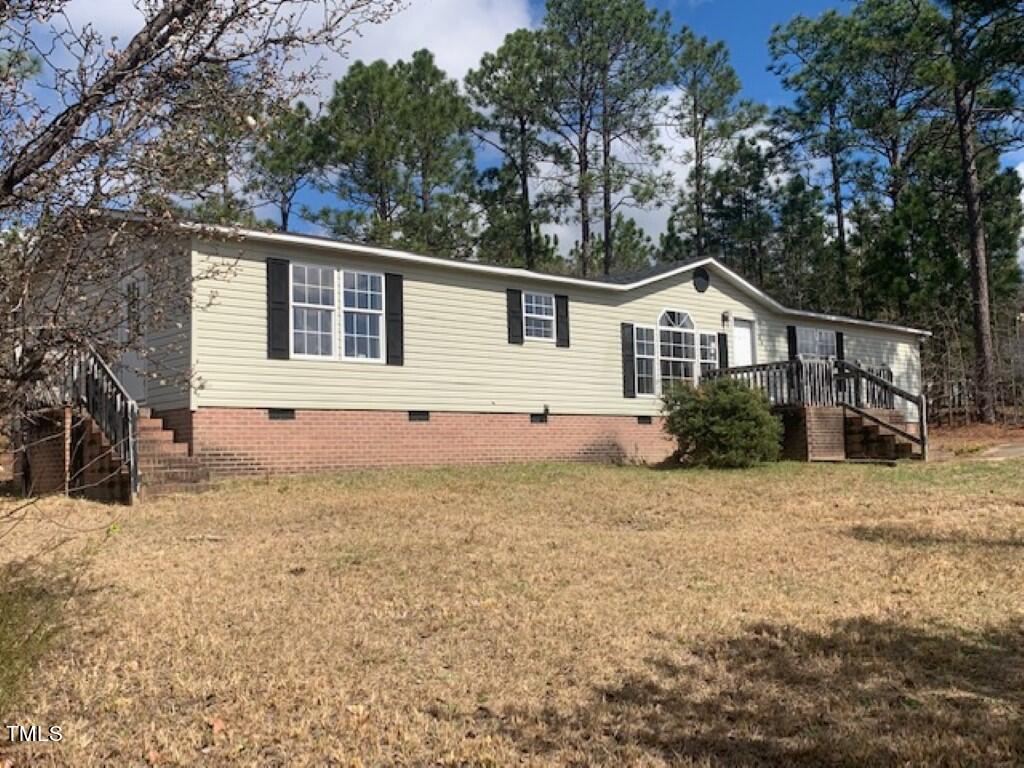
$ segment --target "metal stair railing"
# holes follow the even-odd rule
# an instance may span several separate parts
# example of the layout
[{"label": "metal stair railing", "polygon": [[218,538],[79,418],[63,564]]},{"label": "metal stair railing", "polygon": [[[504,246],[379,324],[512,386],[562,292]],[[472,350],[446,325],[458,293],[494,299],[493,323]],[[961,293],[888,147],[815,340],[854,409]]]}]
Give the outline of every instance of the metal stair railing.
[{"label": "metal stair railing", "polygon": [[139,453],[138,436],[139,408],[136,402],[100,355],[91,347],[74,355],[70,369],[68,385],[70,401],[83,407],[95,422],[111,445],[113,451],[128,471],[133,495],[139,491]]}]

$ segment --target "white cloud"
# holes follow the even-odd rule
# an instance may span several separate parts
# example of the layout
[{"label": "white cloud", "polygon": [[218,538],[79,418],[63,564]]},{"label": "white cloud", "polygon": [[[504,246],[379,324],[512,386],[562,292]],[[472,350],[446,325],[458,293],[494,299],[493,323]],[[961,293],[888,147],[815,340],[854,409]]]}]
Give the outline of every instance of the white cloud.
[{"label": "white cloud", "polygon": [[306,58],[309,63],[319,61],[322,78],[318,96],[325,101],[329,96],[333,81],[342,77],[351,63],[358,60],[371,61],[382,59],[389,63],[410,58],[415,51],[426,48],[434,53],[437,65],[451,77],[461,80],[469,70],[477,66],[484,53],[495,50],[512,31],[532,25],[528,0],[409,0],[409,4],[382,24],[363,26],[343,54],[315,52]]},{"label": "white cloud", "polygon": [[417,50],[427,48],[434,52],[438,65],[453,77],[461,79],[468,70],[477,66],[483,54],[499,47],[507,34],[517,29],[532,26],[528,0],[410,0],[409,5],[383,24],[364,28],[362,37],[353,41],[348,58],[370,60],[382,58],[390,62],[409,57]]},{"label": "white cloud", "polygon": [[[324,57],[322,66],[325,80],[320,93],[328,93],[331,81],[343,75],[351,61],[383,59],[390,62],[409,57],[417,50],[427,48],[434,52],[438,65],[452,77],[461,79],[469,69],[477,66],[483,53],[496,49],[509,32],[532,25],[529,0],[408,0],[408,5],[382,24],[364,26],[353,37],[344,57],[311,50],[306,58],[308,64]],[[68,16],[73,26],[79,28],[88,23],[104,36],[117,35],[122,46],[141,27],[143,16],[136,6],[137,0],[71,0],[67,7]]]}]

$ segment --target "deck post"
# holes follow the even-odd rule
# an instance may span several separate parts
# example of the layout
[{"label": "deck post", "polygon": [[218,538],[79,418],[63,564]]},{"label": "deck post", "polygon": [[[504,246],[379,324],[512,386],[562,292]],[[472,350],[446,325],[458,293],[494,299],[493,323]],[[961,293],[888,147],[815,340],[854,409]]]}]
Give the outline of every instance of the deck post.
[{"label": "deck post", "polygon": [[921,439],[922,461],[928,461],[928,443],[927,402],[927,397],[922,387],[922,391],[919,397],[918,408],[919,430],[919,436]]}]

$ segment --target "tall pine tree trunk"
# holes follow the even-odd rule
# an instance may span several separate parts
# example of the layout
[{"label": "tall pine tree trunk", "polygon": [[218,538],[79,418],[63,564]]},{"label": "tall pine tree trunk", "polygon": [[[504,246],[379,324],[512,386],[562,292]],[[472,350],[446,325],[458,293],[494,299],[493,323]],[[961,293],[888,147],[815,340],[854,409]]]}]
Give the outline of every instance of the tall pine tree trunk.
[{"label": "tall pine tree trunk", "polygon": [[589,203],[590,199],[589,180],[589,129],[581,122],[580,137],[579,166],[579,179],[578,196],[580,209],[581,239],[580,247],[581,273],[583,277],[587,277],[591,251],[591,225]]},{"label": "tall pine tree trunk", "polygon": [[611,138],[606,135],[603,139],[603,198],[602,202],[603,208],[603,270],[605,275],[610,275],[612,270],[614,256],[612,206],[611,175],[610,161],[611,147]]},{"label": "tall pine tree trunk", "polygon": [[611,275],[614,255],[612,209],[612,189],[611,148],[612,142],[610,121],[608,116],[607,93],[607,82],[602,86],[602,122],[601,127],[602,149],[602,203],[603,225],[603,275]]},{"label": "tall pine tree trunk", "polygon": [[843,206],[842,183],[842,169],[838,146],[835,139],[836,125],[836,109],[834,105],[829,105],[829,128],[830,134],[828,150],[831,168],[831,182],[833,202],[835,213],[837,240],[837,260],[840,294],[845,299],[848,295],[848,273],[847,240],[845,229],[845,214]]},{"label": "tall pine tree trunk", "polygon": [[520,211],[525,265],[527,269],[534,269],[535,261],[533,245],[533,233],[529,184],[529,156],[527,130],[524,120],[520,120],[519,174],[520,180]]},{"label": "tall pine tree trunk", "polygon": [[705,149],[703,139],[703,127],[695,116],[693,129],[694,147],[694,166],[693,170],[694,190],[695,238],[697,258],[703,258],[706,253],[705,208]]},{"label": "tall pine tree trunk", "polygon": [[280,213],[280,232],[288,232],[291,203],[286,197],[282,197],[279,205]]},{"label": "tall pine tree trunk", "polygon": [[962,183],[967,219],[975,346],[976,384],[978,416],[983,423],[994,423],[996,419],[995,406],[995,372],[988,279],[988,258],[982,208],[981,188],[975,155],[975,138],[970,94],[959,80],[954,88],[955,107],[962,175]]}]

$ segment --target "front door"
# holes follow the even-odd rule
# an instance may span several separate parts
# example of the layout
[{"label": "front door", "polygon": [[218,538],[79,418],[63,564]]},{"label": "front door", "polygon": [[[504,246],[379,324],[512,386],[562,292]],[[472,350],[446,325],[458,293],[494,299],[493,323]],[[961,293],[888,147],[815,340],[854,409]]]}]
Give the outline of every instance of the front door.
[{"label": "front door", "polygon": [[734,320],[733,341],[733,351],[734,359],[730,365],[737,367],[748,366],[756,363],[756,356],[754,342],[753,322],[748,320]]}]

